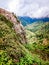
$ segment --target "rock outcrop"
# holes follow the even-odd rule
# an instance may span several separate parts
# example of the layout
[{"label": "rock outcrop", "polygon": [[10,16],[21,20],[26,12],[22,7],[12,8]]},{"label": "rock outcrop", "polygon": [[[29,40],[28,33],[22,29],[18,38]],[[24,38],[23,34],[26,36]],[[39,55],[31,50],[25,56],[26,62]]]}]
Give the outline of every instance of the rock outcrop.
[{"label": "rock outcrop", "polygon": [[19,34],[20,40],[19,38],[19,42],[23,43],[27,43],[25,33],[24,27],[22,26],[21,21],[20,23],[18,19],[17,21],[17,17],[12,13],[1,8],[0,9],[0,15],[1,15],[5,16],[8,21],[9,19],[12,24],[13,22],[13,28],[15,31],[18,36]]}]

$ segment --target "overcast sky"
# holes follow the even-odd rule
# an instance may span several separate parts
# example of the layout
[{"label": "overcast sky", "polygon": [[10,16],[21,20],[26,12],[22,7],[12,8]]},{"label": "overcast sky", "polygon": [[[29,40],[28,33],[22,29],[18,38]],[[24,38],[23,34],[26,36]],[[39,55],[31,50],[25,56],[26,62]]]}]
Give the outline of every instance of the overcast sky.
[{"label": "overcast sky", "polygon": [[17,16],[26,16],[37,17],[41,17],[46,15],[49,14],[49,0],[0,0],[0,8],[3,8],[8,10],[12,12],[15,12]]}]

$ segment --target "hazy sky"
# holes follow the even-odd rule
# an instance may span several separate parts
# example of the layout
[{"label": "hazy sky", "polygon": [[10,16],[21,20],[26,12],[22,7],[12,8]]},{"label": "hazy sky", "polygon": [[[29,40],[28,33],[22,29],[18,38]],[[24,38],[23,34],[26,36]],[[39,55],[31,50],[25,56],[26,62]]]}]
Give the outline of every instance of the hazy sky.
[{"label": "hazy sky", "polygon": [[17,14],[15,15],[22,16],[26,16],[37,17],[41,17],[46,15],[49,14],[49,0],[0,0],[0,8],[4,8],[12,12],[15,12]]}]

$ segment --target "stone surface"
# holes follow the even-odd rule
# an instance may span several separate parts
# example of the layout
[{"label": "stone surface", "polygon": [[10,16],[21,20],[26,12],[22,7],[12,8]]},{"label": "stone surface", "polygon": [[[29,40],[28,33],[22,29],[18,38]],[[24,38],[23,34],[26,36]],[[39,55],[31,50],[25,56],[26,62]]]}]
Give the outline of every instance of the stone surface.
[{"label": "stone surface", "polygon": [[0,14],[4,16],[9,20],[11,21],[9,22],[12,22],[14,26],[13,26],[16,33],[17,34],[21,37],[21,38],[20,42],[23,43],[27,43],[26,37],[25,34],[25,30],[23,26],[17,19],[17,17],[15,17],[14,13],[12,13],[4,9],[0,8]]}]

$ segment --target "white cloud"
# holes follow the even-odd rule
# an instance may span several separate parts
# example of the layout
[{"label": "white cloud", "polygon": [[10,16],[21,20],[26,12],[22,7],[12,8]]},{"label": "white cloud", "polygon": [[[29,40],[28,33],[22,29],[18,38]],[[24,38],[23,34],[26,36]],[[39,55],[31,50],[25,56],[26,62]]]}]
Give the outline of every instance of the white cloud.
[{"label": "white cloud", "polygon": [[49,12],[49,8],[47,7],[42,7],[38,9],[33,15],[33,17],[40,17],[45,16],[45,13],[47,16],[47,11],[49,14],[48,10]]},{"label": "white cloud", "polygon": [[21,1],[18,0],[11,0],[10,2],[9,0],[8,6],[9,10],[13,12],[16,10],[17,10],[18,6],[19,6],[19,2]]},{"label": "white cloud", "polygon": [[[49,0],[41,0],[43,1],[39,0],[0,0],[0,6],[1,6],[4,8],[16,13],[16,15],[21,16],[26,16],[37,17],[41,17],[48,14],[49,12]],[[6,3],[6,4],[5,5],[5,3]],[[4,5],[5,6],[3,6],[3,5]]]}]

